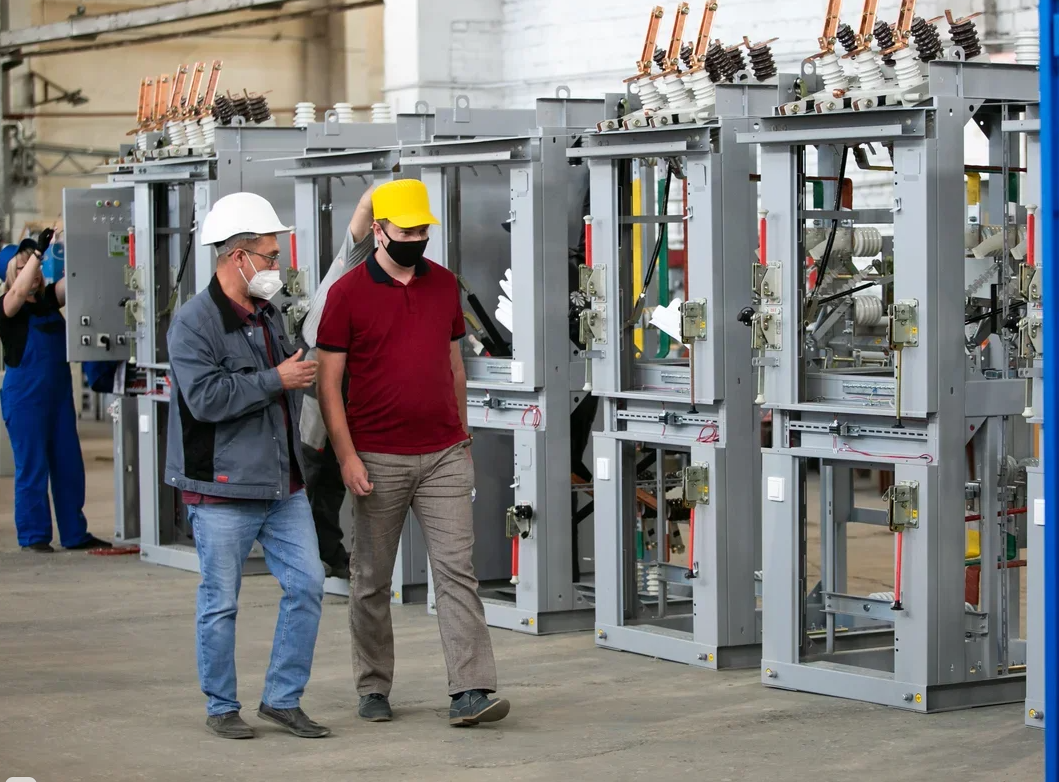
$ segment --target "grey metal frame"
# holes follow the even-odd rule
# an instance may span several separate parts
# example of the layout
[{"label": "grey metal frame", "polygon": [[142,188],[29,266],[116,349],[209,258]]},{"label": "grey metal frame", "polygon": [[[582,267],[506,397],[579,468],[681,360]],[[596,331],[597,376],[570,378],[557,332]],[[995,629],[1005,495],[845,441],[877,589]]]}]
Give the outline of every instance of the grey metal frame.
[{"label": "grey metal frame", "polygon": [[[595,340],[590,348],[592,393],[604,398],[604,428],[594,436],[596,565],[596,645],[714,669],[755,666],[760,659],[761,629],[755,578],[761,562],[760,503],[756,489],[760,468],[759,433],[749,332],[735,317],[749,298],[755,231],[754,150],[736,141],[791,88],[791,78],[781,76],[780,83],[716,85],[716,115],[703,123],[586,135],[582,148],[567,153],[587,160],[591,171],[593,269],[604,278],[604,295],[593,300],[592,308],[602,314],[604,338]],[[687,301],[706,301],[706,337],[692,342],[693,363],[672,359],[633,361],[630,324],[633,309],[631,268],[632,222],[655,223],[661,218],[625,216],[620,183],[632,160],[678,158],[688,181],[686,233]],[[688,573],[662,563],[657,616],[652,620],[636,585],[633,537],[636,508],[633,442],[666,453],[684,453],[690,465],[708,467],[709,501],[695,503],[694,558]],[[665,513],[659,511],[664,531],[655,531],[659,546],[665,546]],[[690,598],[690,605],[669,604],[670,596]],[[691,366],[694,370],[694,400],[691,396]],[[702,436],[705,431],[716,432],[716,439]]]},{"label": "grey metal frame", "polygon": [[[214,154],[203,156],[178,156],[115,164],[106,184],[96,188],[64,190],[67,243],[67,312],[68,351],[70,360],[131,360],[129,371],[142,372],[143,386],[117,406],[115,428],[124,434],[116,444],[116,465],[129,463],[129,433],[136,432],[135,452],[140,556],[145,561],[198,572],[198,558],[175,490],[164,483],[164,471],[169,393],[166,377],[168,369],[165,335],[172,312],[187,298],[206,287],[214,271],[213,249],[194,243],[179,291],[172,288],[191,221],[200,222],[218,197],[245,189],[262,194],[273,203],[282,220],[293,219],[293,189],[273,176],[275,165],[267,162],[278,154],[302,151],[305,133],[300,129],[230,126],[217,128]],[[134,290],[125,285],[126,257],[110,257],[105,251],[108,233],[133,226],[137,251]],[[128,491],[118,497],[120,538],[128,542],[132,524]],[[246,575],[267,572],[257,547],[244,568]],[[132,328],[123,326],[126,300],[138,315]],[[122,206],[96,208],[96,200],[122,201]],[[112,338],[109,349],[99,343],[100,332]],[[129,481],[115,477],[116,488],[129,489]]]},{"label": "grey metal frame", "polygon": [[[762,680],[765,685],[872,702],[922,712],[1022,700],[1025,677],[1016,672],[1024,647],[1003,627],[1003,577],[993,567],[982,567],[980,610],[969,610],[964,604],[966,443],[975,440],[978,476],[997,476],[1010,418],[1023,412],[1023,383],[1007,374],[997,338],[965,355],[963,285],[954,285],[948,264],[964,257],[964,126],[978,111],[994,117],[1001,105],[1036,102],[1036,71],[1023,67],[935,61],[928,66],[929,99],[917,107],[777,117],[762,120],[758,131],[740,136],[740,141],[761,145],[762,208],[767,211],[770,241],[767,263],[780,282],[758,310],[779,320],[779,337],[754,361],[763,368],[765,405],[773,411],[773,443],[762,455],[762,518],[764,539]],[[804,147],[817,146],[824,171],[837,168],[838,145],[870,142],[893,144],[894,301],[918,303],[918,344],[901,351],[901,425],[891,410],[856,400],[865,383],[874,395],[894,396],[893,373],[811,368],[804,332]],[[844,477],[852,466],[893,469],[896,481],[918,483],[918,519],[904,532],[903,610],[894,610],[887,601],[845,594],[845,563],[839,554],[846,522],[876,519],[853,508]],[[805,581],[805,463],[809,458],[822,463],[822,497],[843,499],[821,518],[827,554],[822,596],[827,631],[810,634]],[[1008,504],[988,477],[978,482],[982,518],[992,520]],[[995,562],[1001,552],[999,535],[982,534],[981,562]],[[866,613],[875,629],[861,630],[850,614]],[[848,215],[859,222],[879,222],[878,213]],[[991,144],[991,163],[1001,164],[995,155],[1004,144]],[[1010,659],[1000,659],[1001,648],[1009,649]]]},{"label": "grey metal frame", "polygon": [[[432,259],[477,282],[476,291],[485,302],[495,300],[497,276],[509,249],[514,294],[513,300],[512,359],[466,356],[469,424],[476,434],[474,453],[478,485],[475,506],[475,560],[488,625],[535,635],[591,628],[592,610],[573,582],[569,423],[574,406],[583,398],[583,365],[569,339],[568,255],[572,216],[581,214],[576,185],[579,170],[570,166],[565,155],[577,132],[602,120],[605,101],[558,98],[538,100],[535,112],[479,110],[472,115],[480,122],[508,128],[503,137],[444,138],[439,124],[430,144],[402,144],[402,168],[416,167],[442,223],[431,231]],[[529,504],[533,512],[527,536],[519,540],[519,581],[508,584],[511,543],[505,534],[504,506]],[[429,579],[428,609],[434,613],[433,579]],[[510,219],[510,237],[502,230],[503,219]],[[513,473],[504,471],[513,455]]]}]

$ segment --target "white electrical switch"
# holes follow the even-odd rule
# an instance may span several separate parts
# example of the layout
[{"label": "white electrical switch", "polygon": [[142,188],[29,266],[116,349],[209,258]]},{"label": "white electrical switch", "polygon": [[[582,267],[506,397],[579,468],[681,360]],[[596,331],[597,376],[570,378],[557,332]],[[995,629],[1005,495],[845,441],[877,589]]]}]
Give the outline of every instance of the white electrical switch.
[{"label": "white electrical switch", "polygon": [[145,434],[150,432],[150,416],[145,414],[139,416],[139,431]]},{"label": "white electrical switch", "polygon": [[1033,516],[1033,523],[1038,526],[1045,526],[1045,499],[1034,499]]},{"label": "white electrical switch", "polygon": [[603,457],[596,458],[596,472],[594,476],[596,480],[610,480],[610,462],[609,458]]},{"label": "white electrical switch", "polygon": [[782,477],[770,477],[767,478],[767,500],[775,502],[784,502],[784,492],[785,482]]},{"label": "white electrical switch", "polygon": [[517,361],[511,361],[511,379],[512,383],[520,384],[524,382],[524,363]]}]

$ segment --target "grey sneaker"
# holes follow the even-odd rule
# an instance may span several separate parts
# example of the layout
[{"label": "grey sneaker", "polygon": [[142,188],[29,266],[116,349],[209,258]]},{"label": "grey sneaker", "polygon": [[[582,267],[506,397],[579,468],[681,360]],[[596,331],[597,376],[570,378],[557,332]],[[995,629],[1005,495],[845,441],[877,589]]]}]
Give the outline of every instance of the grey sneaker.
[{"label": "grey sneaker", "polygon": [[221,738],[230,739],[250,739],[254,737],[253,730],[241,717],[237,710],[220,715],[208,716],[206,723],[207,729]]},{"label": "grey sneaker", "polygon": [[291,709],[275,709],[261,702],[258,712],[259,718],[270,721],[286,729],[295,736],[306,738],[321,738],[331,735],[331,729],[318,724],[311,720],[300,707]]},{"label": "grey sneaker", "polygon": [[498,698],[492,699],[482,690],[471,690],[453,698],[450,708],[450,725],[457,727],[473,726],[483,722],[494,722],[502,720],[509,714],[510,704],[506,699]]},{"label": "grey sneaker", "polygon": [[373,693],[368,695],[360,697],[359,702],[358,713],[361,718],[370,722],[385,722],[393,720],[392,710],[388,700],[387,696],[377,693]]}]

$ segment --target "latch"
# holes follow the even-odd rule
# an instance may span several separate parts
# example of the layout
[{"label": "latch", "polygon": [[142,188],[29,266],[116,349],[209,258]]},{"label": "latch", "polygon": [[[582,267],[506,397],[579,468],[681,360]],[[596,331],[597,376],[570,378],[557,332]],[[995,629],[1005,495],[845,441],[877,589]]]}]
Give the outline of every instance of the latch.
[{"label": "latch", "polygon": [[1041,299],[1041,290],[1042,280],[1040,267],[1023,263],[1020,267],[1019,285],[1020,295],[1027,301],[1033,303],[1039,303]]},{"label": "latch", "polygon": [[527,538],[530,533],[530,521],[533,516],[533,510],[531,505],[527,503],[521,503],[508,507],[506,513],[506,536],[509,538],[519,537],[523,539]]},{"label": "latch", "polygon": [[751,320],[752,332],[752,348],[758,350],[782,350],[781,331],[781,316],[779,308],[770,308],[764,310],[760,310],[753,315]]},{"label": "latch", "polygon": [[580,342],[586,345],[592,342],[605,342],[604,321],[602,312],[594,310],[583,310],[579,316],[579,336]]},{"label": "latch", "polygon": [[706,338],[707,334],[707,304],[705,299],[685,301],[680,306],[681,316],[681,341],[686,344]]},{"label": "latch", "polygon": [[126,327],[133,328],[144,323],[145,321],[143,310],[140,300],[135,298],[130,298],[124,301],[125,319]]},{"label": "latch", "polygon": [[901,300],[889,306],[889,320],[890,344],[892,348],[913,347],[918,345],[918,300]]},{"label": "latch", "polygon": [[123,267],[124,273],[124,284],[127,289],[138,292],[143,290],[142,274],[142,270],[127,266]]},{"label": "latch", "polygon": [[1019,353],[1021,358],[1027,359],[1038,358],[1043,355],[1043,323],[1041,313],[1031,313],[1018,322],[1019,336]]},{"label": "latch", "polygon": [[586,264],[579,266],[579,288],[581,292],[591,299],[598,301],[606,301],[605,290],[605,265],[595,265],[589,268]]},{"label": "latch", "polygon": [[782,264],[771,264],[765,267],[756,267],[764,269],[760,274],[760,280],[756,287],[756,291],[763,300],[772,303],[781,303],[782,279],[781,274]]},{"label": "latch", "polygon": [[286,284],[286,291],[289,297],[296,297],[305,295],[306,288],[305,283],[305,272],[292,267],[287,269]]},{"label": "latch", "polygon": [[708,465],[690,465],[682,471],[682,494],[685,505],[690,507],[698,503],[709,504],[709,494]]},{"label": "latch", "polygon": [[887,503],[887,514],[889,529],[893,532],[902,532],[907,528],[915,529],[919,527],[918,514],[918,481],[900,481],[891,486],[885,493],[884,498]]}]

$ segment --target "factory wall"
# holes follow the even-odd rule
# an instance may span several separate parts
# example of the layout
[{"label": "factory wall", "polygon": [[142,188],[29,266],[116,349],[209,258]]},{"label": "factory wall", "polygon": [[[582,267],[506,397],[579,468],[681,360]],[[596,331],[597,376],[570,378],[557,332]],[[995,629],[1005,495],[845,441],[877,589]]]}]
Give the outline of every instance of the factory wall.
[{"label": "factory wall", "polygon": [[[134,46],[28,59],[25,65],[13,72],[9,116],[22,122],[27,133],[35,133],[38,142],[118,150],[118,145],[132,141],[126,133],[134,127],[139,83],[143,76],[174,72],[178,64],[221,59],[223,63],[219,90],[264,92],[281,125],[291,123],[294,103],[310,99],[323,109],[341,100],[365,107],[380,99],[382,79],[382,6],[337,14],[325,19],[304,19]],[[17,235],[26,219],[50,222],[60,215],[62,187],[83,186],[103,178],[64,175],[40,176],[37,185],[19,198],[23,212],[15,215],[12,226]],[[82,106],[54,103],[33,109],[28,103],[24,86],[29,68],[68,90],[81,89],[90,102]],[[63,20],[75,13],[79,3],[66,0],[36,0],[19,5],[21,18],[12,19],[12,28]],[[214,17],[184,25],[138,30],[128,36],[149,36],[177,29],[198,28],[261,17],[264,12]],[[116,3],[93,2],[89,11],[96,15],[155,4],[157,0]],[[43,153],[39,158],[45,166],[57,163],[57,156]],[[63,164],[61,172],[73,171],[71,165]]]}]

